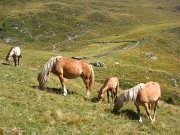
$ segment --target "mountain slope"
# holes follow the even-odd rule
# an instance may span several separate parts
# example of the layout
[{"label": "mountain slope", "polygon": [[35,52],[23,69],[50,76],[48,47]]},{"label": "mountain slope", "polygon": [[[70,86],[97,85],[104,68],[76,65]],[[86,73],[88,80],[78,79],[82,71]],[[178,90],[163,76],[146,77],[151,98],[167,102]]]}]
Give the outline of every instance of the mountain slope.
[{"label": "mountain slope", "polygon": [[[1,12],[0,19],[0,24],[2,31],[3,39],[0,39],[0,59],[2,63],[0,66],[0,75],[1,79],[0,84],[0,134],[9,134],[13,133],[24,132],[23,134],[82,134],[179,134],[179,129],[180,81],[180,75],[179,71],[180,63],[180,0],[160,0],[156,1],[142,0],[135,1],[129,0],[96,1],[92,0],[84,1],[76,0],[72,1],[68,0],[64,1],[58,0],[12,0],[14,1],[0,0],[0,7]],[[160,84],[162,91],[162,96],[157,111],[156,123],[151,124],[147,118],[144,108],[140,108],[143,115],[143,123],[139,123],[136,109],[133,103],[125,104],[117,116],[112,113],[113,104],[108,105],[106,95],[104,100],[101,104],[97,103],[97,93],[103,84],[105,80],[111,76],[115,76],[119,79],[120,85],[119,93],[124,90],[143,82],[155,81]],[[106,68],[93,66],[95,74],[95,87],[89,99],[84,98],[85,94],[85,86],[81,78],[69,80],[65,80],[66,87],[68,91],[67,97],[62,97],[59,90],[61,86],[58,77],[51,74],[46,83],[43,92],[38,89],[37,73],[39,73],[46,62],[52,57],[59,55],[70,57],[79,57],[91,64],[96,62],[100,62],[104,64]],[[20,46],[22,53],[22,57],[19,67],[14,67],[12,58],[9,66],[4,64],[5,57],[12,46]]]}]

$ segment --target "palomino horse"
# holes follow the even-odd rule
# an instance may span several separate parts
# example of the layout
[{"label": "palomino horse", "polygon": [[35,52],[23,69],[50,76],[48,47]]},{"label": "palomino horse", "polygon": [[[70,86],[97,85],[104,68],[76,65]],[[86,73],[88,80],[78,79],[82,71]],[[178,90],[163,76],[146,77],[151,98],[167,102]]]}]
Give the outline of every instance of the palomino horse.
[{"label": "palomino horse", "polygon": [[12,47],[8,53],[5,59],[6,60],[6,64],[9,64],[11,56],[12,58],[13,56],[14,62],[15,67],[16,66],[17,60],[18,57],[18,64],[19,66],[19,62],[20,56],[22,59],[20,48],[18,47]]},{"label": "palomino horse", "polygon": [[107,92],[108,102],[109,103],[110,103],[109,98],[109,90],[111,92],[112,102],[114,102],[114,98],[116,98],[118,89],[119,89],[119,83],[118,78],[114,77],[110,77],[112,78],[107,79],[104,84],[101,88],[98,93],[98,102],[101,102],[102,101],[104,97],[104,93]]},{"label": "palomino horse", "polygon": [[65,87],[64,80],[64,78],[70,79],[74,79],[80,76],[83,80],[86,86],[86,97],[89,97],[90,95],[90,91],[92,90],[94,83],[94,72],[92,66],[88,64],[84,61],[80,60],[76,60],[61,56],[56,56],[58,57],[52,57],[44,66],[42,70],[38,75],[38,79],[40,88],[43,88],[46,81],[46,76],[51,72],[59,77],[62,87],[62,92],[63,96],[65,96],[67,95],[67,91]]},{"label": "palomino horse", "polygon": [[[139,106],[143,106],[144,107],[151,122],[154,122],[155,120],[155,114],[159,98],[161,97],[161,93],[160,86],[158,83],[154,82],[149,82],[145,84],[142,83],[130,89],[126,90],[117,96],[114,103],[114,107],[113,111],[117,111],[122,107],[124,102],[131,101],[129,100],[133,101],[137,109],[139,117],[139,121],[142,122],[142,118],[140,114],[140,110]],[[152,109],[154,109],[154,112],[153,119],[151,118],[150,111]]]}]

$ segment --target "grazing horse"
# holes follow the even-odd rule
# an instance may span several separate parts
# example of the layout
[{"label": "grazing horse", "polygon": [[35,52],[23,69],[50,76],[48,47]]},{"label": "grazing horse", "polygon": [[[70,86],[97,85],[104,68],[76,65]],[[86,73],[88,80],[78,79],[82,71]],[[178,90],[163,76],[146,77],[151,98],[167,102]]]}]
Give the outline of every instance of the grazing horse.
[{"label": "grazing horse", "polygon": [[118,89],[119,89],[119,83],[118,78],[114,77],[112,77],[108,79],[104,82],[104,84],[101,88],[98,93],[98,102],[101,102],[102,101],[104,97],[104,93],[107,92],[108,102],[109,103],[110,103],[109,98],[109,90],[111,92],[112,102],[114,102],[114,98],[116,98]]},{"label": "grazing horse", "polygon": [[12,58],[13,56],[14,62],[15,67],[16,66],[17,60],[18,57],[18,64],[19,66],[19,62],[20,56],[22,59],[20,48],[18,47],[12,47],[8,53],[5,59],[6,60],[6,64],[9,64],[11,56]]},{"label": "grazing horse", "polygon": [[70,79],[74,79],[80,76],[83,80],[86,86],[86,97],[89,97],[90,95],[91,90],[93,89],[94,81],[94,72],[92,66],[88,64],[84,61],[80,60],[76,60],[69,58],[61,56],[56,56],[58,57],[52,57],[44,66],[42,70],[38,75],[38,79],[40,88],[43,88],[46,81],[46,76],[51,72],[55,75],[59,77],[62,87],[62,92],[63,96],[65,96],[67,95],[67,91],[65,87],[64,80],[64,78]]},{"label": "grazing horse", "polygon": [[[122,107],[124,102],[133,101],[137,109],[139,117],[139,121],[142,122],[142,118],[140,114],[140,110],[139,106],[143,106],[144,107],[151,122],[154,122],[155,120],[155,114],[159,98],[161,97],[161,93],[160,86],[158,83],[154,82],[149,82],[145,84],[141,83],[136,86],[127,90],[126,90],[117,96],[114,103],[114,107],[113,111],[117,111]],[[154,109],[154,112],[153,119],[151,118],[150,111],[152,109]]]}]

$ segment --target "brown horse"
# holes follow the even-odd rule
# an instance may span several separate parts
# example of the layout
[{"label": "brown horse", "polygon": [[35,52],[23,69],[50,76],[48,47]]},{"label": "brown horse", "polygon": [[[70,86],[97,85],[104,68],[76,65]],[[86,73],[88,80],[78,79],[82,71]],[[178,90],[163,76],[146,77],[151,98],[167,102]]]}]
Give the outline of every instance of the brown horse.
[{"label": "brown horse", "polygon": [[12,58],[13,56],[14,62],[15,67],[16,66],[17,60],[18,57],[18,64],[19,66],[19,62],[20,56],[22,59],[20,48],[18,47],[12,47],[8,53],[5,59],[6,60],[6,64],[9,64],[11,56]]},{"label": "brown horse", "polygon": [[40,88],[43,88],[46,81],[46,76],[51,72],[55,75],[59,77],[62,87],[62,92],[63,96],[65,96],[67,95],[67,91],[65,87],[64,80],[64,78],[70,79],[74,79],[80,76],[83,80],[86,86],[86,97],[89,97],[90,95],[91,90],[93,89],[94,81],[94,72],[92,66],[88,64],[84,61],[80,60],[76,60],[61,56],[56,56],[58,57],[52,57],[44,66],[42,70],[38,75],[38,79]]},{"label": "brown horse", "polygon": [[[151,122],[154,122],[155,120],[155,114],[159,98],[161,97],[161,93],[160,86],[158,83],[154,82],[149,82],[145,84],[142,83],[130,89],[126,90],[117,96],[114,103],[114,107],[113,111],[118,111],[123,105],[123,103],[131,100],[133,101],[137,109],[139,117],[139,121],[142,122],[142,118],[140,114],[140,110],[139,106],[143,106],[144,107]],[[151,118],[150,111],[152,109],[154,109],[154,112],[153,119]]]},{"label": "brown horse", "polygon": [[98,102],[101,102],[102,101],[104,97],[104,93],[107,92],[108,102],[109,103],[110,103],[109,98],[109,90],[111,92],[112,102],[114,102],[114,98],[117,96],[117,92],[119,88],[119,83],[118,78],[114,77],[110,77],[112,78],[107,79],[104,84],[101,88],[98,93]]}]

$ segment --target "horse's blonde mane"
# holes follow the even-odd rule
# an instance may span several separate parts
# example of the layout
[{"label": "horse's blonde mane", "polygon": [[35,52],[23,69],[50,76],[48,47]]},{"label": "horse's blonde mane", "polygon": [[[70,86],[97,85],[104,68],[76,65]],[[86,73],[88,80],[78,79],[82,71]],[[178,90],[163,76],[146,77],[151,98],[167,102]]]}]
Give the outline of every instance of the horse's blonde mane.
[{"label": "horse's blonde mane", "polygon": [[126,90],[120,94],[118,96],[118,100],[120,105],[123,105],[124,102],[133,101],[134,103],[137,97],[138,92],[139,90],[144,88],[144,83],[141,83],[136,86],[132,88]]},{"label": "horse's blonde mane", "polygon": [[42,84],[43,85],[46,81],[46,76],[49,75],[52,70],[53,67],[56,62],[56,58],[59,60],[61,57],[62,56],[58,56],[56,57],[52,57],[43,67],[40,73],[39,72],[39,76],[38,76],[40,84]]},{"label": "horse's blonde mane", "polygon": [[144,83],[142,83],[138,84],[138,85],[134,87],[124,91],[124,92],[125,101],[129,102],[127,101],[133,101],[134,103],[137,97],[138,92],[141,88],[142,90],[144,86]]}]

